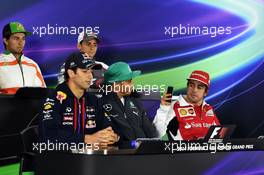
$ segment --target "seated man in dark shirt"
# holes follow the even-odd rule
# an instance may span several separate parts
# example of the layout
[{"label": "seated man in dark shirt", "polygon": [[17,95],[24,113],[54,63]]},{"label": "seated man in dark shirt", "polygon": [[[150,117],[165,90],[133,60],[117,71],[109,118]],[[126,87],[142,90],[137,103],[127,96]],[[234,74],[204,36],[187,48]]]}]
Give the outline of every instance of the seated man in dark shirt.
[{"label": "seated man in dark shirt", "polygon": [[157,136],[156,130],[154,126],[147,116],[147,115],[142,106],[137,99],[130,94],[133,92],[133,84],[132,79],[142,73],[139,71],[132,71],[127,63],[122,62],[118,62],[111,65],[105,73],[104,75],[106,87],[106,90],[103,96],[103,107],[105,111],[105,115],[111,118],[112,127],[117,133],[121,137],[119,142],[121,145],[123,141],[128,141],[135,140],[138,138],[154,138]]},{"label": "seated man in dark shirt", "polygon": [[117,142],[118,138],[117,134],[114,133],[110,125],[110,121],[103,113],[102,105],[98,99],[93,95],[86,92],[90,85],[93,77],[92,74],[92,70],[101,68],[101,65],[96,64],[93,60],[85,59],[83,53],[77,52],[70,55],[66,61],[65,66],[65,82],[57,86],[55,93],[46,98],[42,107],[39,118],[40,118],[39,127],[41,141],[47,142],[49,140],[50,142],[69,143],[98,143],[99,145],[106,146]]}]

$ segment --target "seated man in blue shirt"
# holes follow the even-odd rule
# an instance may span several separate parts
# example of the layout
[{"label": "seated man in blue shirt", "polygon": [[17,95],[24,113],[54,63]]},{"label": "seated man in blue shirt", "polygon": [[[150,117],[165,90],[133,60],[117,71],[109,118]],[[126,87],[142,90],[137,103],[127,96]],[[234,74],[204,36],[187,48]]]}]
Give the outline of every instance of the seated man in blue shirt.
[{"label": "seated man in blue shirt", "polygon": [[88,143],[90,144],[97,143],[102,146],[106,146],[117,142],[118,138],[117,134],[115,134],[110,126],[109,119],[104,115],[102,106],[96,96],[86,92],[90,85],[93,78],[92,74],[92,70],[97,69],[101,69],[101,65],[95,63],[93,60],[84,58],[84,54],[80,52],[77,52],[70,55],[66,61],[65,66],[65,82],[57,86],[55,93],[46,98],[42,107],[39,118],[40,118],[39,126],[41,141],[47,142],[49,140],[50,142],[69,143]]}]

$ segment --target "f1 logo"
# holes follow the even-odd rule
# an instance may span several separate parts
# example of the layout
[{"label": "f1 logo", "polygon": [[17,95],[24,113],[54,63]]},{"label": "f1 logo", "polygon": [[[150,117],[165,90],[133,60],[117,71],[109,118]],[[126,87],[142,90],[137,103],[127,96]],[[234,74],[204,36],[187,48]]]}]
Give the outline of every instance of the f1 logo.
[{"label": "f1 logo", "polygon": [[215,127],[214,130],[211,135],[210,138],[214,138],[214,137],[218,136],[219,133],[221,129],[221,127]]},{"label": "f1 logo", "polygon": [[215,127],[210,137],[211,138],[215,138],[220,139],[218,138],[223,139],[224,138],[228,131],[228,128],[220,127]]}]

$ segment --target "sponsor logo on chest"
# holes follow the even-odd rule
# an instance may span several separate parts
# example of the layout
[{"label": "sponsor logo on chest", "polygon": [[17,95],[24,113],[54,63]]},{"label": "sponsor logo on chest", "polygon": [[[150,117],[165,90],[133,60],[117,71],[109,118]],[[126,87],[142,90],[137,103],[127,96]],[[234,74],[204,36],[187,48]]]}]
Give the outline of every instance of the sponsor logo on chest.
[{"label": "sponsor logo on chest", "polygon": [[195,111],[193,107],[187,107],[185,108],[178,108],[178,112],[180,117],[192,117],[196,116],[196,115]]}]

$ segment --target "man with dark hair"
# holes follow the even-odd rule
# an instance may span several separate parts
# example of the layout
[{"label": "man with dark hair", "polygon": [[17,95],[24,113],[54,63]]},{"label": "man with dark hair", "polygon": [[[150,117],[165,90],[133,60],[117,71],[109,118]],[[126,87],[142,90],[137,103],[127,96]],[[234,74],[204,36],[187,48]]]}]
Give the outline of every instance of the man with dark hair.
[{"label": "man with dark hair", "polygon": [[97,143],[102,146],[110,145],[114,143],[118,140],[118,136],[115,134],[110,126],[109,118],[105,117],[100,101],[92,94],[85,91],[90,87],[90,85],[93,78],[92,71],[97,69],[101,69],[102,66],[89,59],[85,59],[83,53],[77,52],[70,55],[66,61],[65,66],[65,82],[56,86],[56,92],[47,98],[44,103],[41,109],[39,127],[40,131],[41,141],[47,142],[48,140],[52,142],[73,143]]},{"label": "man with dark hair", "polygon": [[167,134],[168,138],[174,140],[195,140],[204,138],[210,126],[220,124],[213,110],[212,106],[206,103],[204,99],[208,92],[210,84],[210,78],[208,72],[197,70],[193,71],[188,79],[187,86],[187,94],[178,96],[175,102],[170,102],[172,94],[167,94],[165,93],[161,101],[161,104],[153,121],[158,131],[160,138],[166,134]]},{"label": "man with dark hair", "polygon": [[3,37],[3,42],[5,49],[4,53],[0,55],[0,93],[9,94],[15,94],[17,90],[21,87],[46,87],[45,83],[38,65],[31,59],[27,57],[23,54],[23,50],[26,42],[26,37],[32,33],[26,31],[22,24],[17,22],[10,22],[4,26],[2,33]]}]

